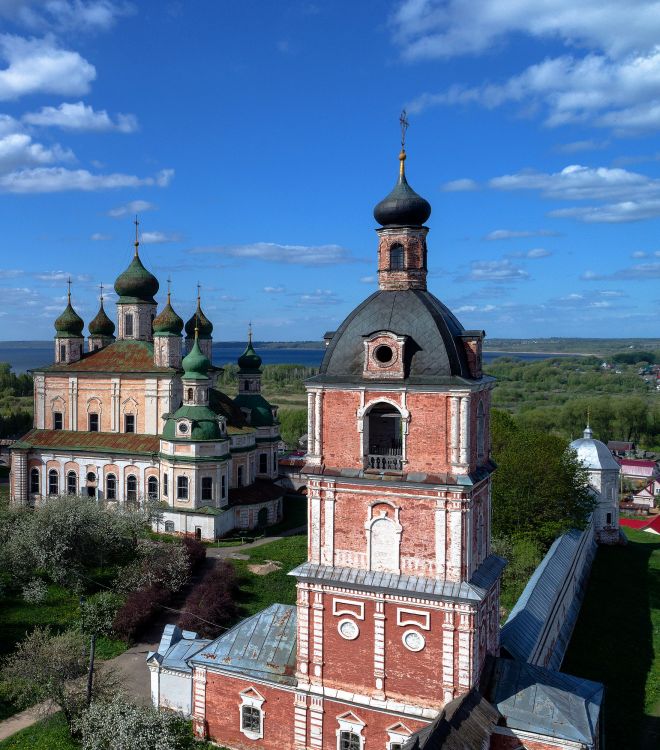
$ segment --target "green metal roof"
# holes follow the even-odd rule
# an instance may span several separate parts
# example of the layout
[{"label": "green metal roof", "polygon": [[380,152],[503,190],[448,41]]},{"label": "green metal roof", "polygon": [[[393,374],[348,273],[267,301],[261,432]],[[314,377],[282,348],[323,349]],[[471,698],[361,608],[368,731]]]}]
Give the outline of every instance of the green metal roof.
[{"label": "green metal roof", "polygon": [[187,405],[181,407],[173,414],[168,416],[163,432],[163,439],[183,439],[177,432],[176,427],[179,420],[186,419],[191,421],[191,428],[190,437],[185,436],[185,441],[221,440],[225,438],[221,432],[217,414],[207,407],[199,405]]},{"label": "green metal roof", "polygon": [[234,399],[234,403],[240,408],[246,408],[250,410],[250,424],[255,427],[273,425],[275,421],[273,418],[272,407],[266,399],[260,394],[240,394]]},{"label": "green metal roof", "polygon": [[159,285],[157,278],[146,269],[139,258],[136,246],[136,253],[127,269],[116,278],[114,288],[119,298],[118,303],[155,303],[154,296],[158,291]]}]

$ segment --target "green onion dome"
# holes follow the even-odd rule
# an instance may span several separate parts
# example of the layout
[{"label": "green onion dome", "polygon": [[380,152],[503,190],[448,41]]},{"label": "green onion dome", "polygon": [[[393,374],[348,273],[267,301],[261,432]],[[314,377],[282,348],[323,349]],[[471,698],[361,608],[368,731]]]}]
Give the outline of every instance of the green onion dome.
[{"label": "green onion dome", "polygon": [[155,303],[154,296],[159,291],[159,283],[155,276],[144,267],[139,257],[137,242],[134,258],[128,267],[115,281],[114,288],[119,298],[118,303]]},{"label": "green onion dome", "polygon": [[252,345],[251,334],[250,334],[248,343],[245,350],[238,359],[238,364],[241,372],[246,373],[256,373],[260,372],[262,361],[261,357],[256,353]]},{"label": "green onion dome", "polygon": [[203,380],[208,379],[208,373],[212,365],[209,360],[200,349],[198,341],[198,337],[196,334],[194,343],[191,350],[182,361],[182,365],[184,372],[183,379]]},{"label": "green onion dome", "polygon": [[110,337],[114,336],[115,326],[114,322],[108,317],[104,309],[103,302],[101,299],[101,304],[98,312],[94,319],[89,324],[88,329],[90,334],[96,336],[103,336]]},{"label": "green onion dome", "polygon": [[69,293],[67,306],[63,312],[55,321],[54,325],[56,332],[56,337],[81,337],[84,326],[84,321],[75,311],[72,306]]},{"label": "green onion dome", "polygon": [[201,308],[200,296],[197,297],[197,307],[195,312],[185,324],[186,338],[194,338],[195,334],[195,329],[197,326],[199,338],[204,339],[208,339],[212,337],[213,325],[210,320],[206,317]]},{"label": "green onion dome", "polygon": [[154,334],[163,336],[168,335],[180,336],[182,332],[184,323],[182,319],[174,310],[171,305],[169,292],[168,291],[167,303],[163,309],[153,321],[153,330]]}]

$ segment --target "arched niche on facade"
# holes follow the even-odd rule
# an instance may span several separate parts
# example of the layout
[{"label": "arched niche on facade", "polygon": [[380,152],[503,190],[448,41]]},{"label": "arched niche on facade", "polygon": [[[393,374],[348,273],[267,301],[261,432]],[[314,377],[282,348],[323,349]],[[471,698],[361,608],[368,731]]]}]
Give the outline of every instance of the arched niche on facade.
[{"label": "arched niche on facade", "polygon": [[381,500],[369,506],[369,516],[365,525],[367,548],[367,557],[369,569],[376,571],[400,573],[400,546],[402,527],[399,521],[399,515],[400,509],[388,501]]}]

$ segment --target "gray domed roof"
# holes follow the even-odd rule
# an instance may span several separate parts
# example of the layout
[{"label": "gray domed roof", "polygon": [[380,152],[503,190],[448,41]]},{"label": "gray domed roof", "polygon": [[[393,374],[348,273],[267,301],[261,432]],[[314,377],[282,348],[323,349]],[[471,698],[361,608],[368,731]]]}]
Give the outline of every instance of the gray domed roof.
[{"label": "gray domed roof", "polygon": [[589,426],[584,431],[584,437],[570,442],[570,447],[576,451],[578,458],[585,468],[596,470],[612,470],[619,471],[620,467],[610,451],[604,443],[592,437],[593,433]]},{"label": "gray domed roof", "polygon": [[393,190],[374,207],[374,219],[383,226],[414,226],[423,225],[431,215],[431,205],[413,190],[407,181],[403,164],[406,158],[405,151],[402,151],[399,157],[401,164],[399,178]]},{"label": "gray domed roof", "polygon": [[364,366],[364,339],[373,333],[383,330],[408,337],[405,347],[404,377],[411,383],[438,383],[454,377],[471,378],[463,342],[460,338],[465,332],[461,324],[446,306],[428,291],[408,289],[399,291],[380,290],[371,295],[347,317],[333,336],[327,349],[317,379],[361,380]]}]

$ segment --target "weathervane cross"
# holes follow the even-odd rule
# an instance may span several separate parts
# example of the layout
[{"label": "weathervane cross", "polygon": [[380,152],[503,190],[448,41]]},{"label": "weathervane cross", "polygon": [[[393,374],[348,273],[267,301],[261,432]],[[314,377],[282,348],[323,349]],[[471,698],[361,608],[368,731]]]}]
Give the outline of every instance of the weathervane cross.
[{"label": "weathervane cross", "polygon": [[406,132],[409,126],[409,122],[407,118],[407,113],[405,107],[401,113],[399,121],[401,129],[401,144],[402,150],[405,150],[405,142]]},{"label": "weathervane cross", "polygon": [[103,302],[103,292],[104,286],[102,282],[99,286],[100,290],[100,300],[102,304]]}]

